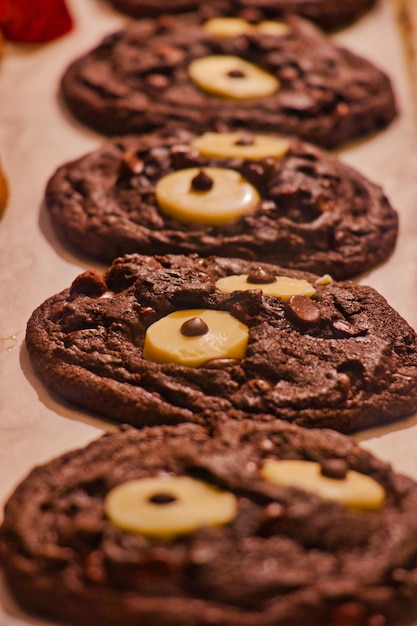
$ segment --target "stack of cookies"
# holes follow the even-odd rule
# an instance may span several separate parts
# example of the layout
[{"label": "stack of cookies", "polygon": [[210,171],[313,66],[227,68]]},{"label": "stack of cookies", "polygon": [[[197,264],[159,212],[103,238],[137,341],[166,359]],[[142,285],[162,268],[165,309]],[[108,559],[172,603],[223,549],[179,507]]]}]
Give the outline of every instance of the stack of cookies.
[{"label": "stack of cookies", "polygon": [[33,368],[49,391],[121,427],[82,449],[65,454],[32,471],[9,499],[0,533],[0,561],[12,592],[28,610],[78,626],[410,626],[417,617],[417,485],[353,442],[347,435],[409,416],[417,410],[417,334],[377,291],[352,280],[390,257],[398,236],[398,216],[380,187],[327,151],[387,127],[397,113],[390,79],[373,64],[336,45],[323,31],[348,24],[374,4],[368,0],[240,0],[186,1],[112,0],[113,5],[134,19],[69,66],[62,79],[61,94],[68,110],[83,124],[111,136],[100,149],[60,166],[47,183],[45,201],[52,225],[63,244],[83,257],[109,265],[103,272],[87,268],[66,289],[43,302],[27,321],[26,346]]}]

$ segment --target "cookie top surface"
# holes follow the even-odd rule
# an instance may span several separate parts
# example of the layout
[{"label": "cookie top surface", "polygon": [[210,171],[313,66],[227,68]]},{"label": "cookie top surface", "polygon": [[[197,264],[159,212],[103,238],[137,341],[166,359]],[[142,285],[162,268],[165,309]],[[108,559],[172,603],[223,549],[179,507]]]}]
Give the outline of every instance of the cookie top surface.
[{"label": "cookie top surface", "polygon": [[[128,134],[168,127],[185,127],[201,132],[223,124],[229,128],[246,128],[262,132],[285,132],[331,148],[385,127],[395,116],[394,96],[388,77],[369,62],[344,49],[338,48],[314,26],[301,18],[291,17],[284,19],[278,35],[249,24],[250,32],[235,36],[218,36],[196,19],[187,15],[181,17],[167,16],[159,19],[134,21],[125,29],[106,37],[100,45],[72,63],[62,78],[62,92],[69,109],[83,122],[107,134]],[[243,97],[239,90],[249,85],[255,88]],[[224,65],[225,59],[230,61],[230,67]],[[268,90],[264,90],[265,79],[268,83]]]},{"label": "cookie top surface", "polygon": [[[128,422],[137,426],[188,421],[204,423],[213,410],[244,410],[255,416],[266,413],[307,426],[327,426],[347,432],[397,419],[413,413],[417,405],[416,334],[374,289],[349,282],[339,283],[318,279],[313,275],[270,266],[230,259],[175,256],[155,257],[129,255],[115,261],[104,276],[91,271],[81,274],[69,289],[50,298],[33,313],[28,323],[26,343],[33,365],[48,387],[83,407],[120,422]],[[204,310],[226,312],[227,321],[239,327],[226,332],[232,343],[216,343],[224,321],[205,320]],[[209,328],[194,343],[179,327],[187,321],[199,316]],[[147,329],[163,319],[156,332],[162,339],[160,344]],[[276,285],[279,295],[266,295],[262,292]],[[242,277],[239,285],[229,283],[232,276]],[[196,361],[189,361],[189,350],[196,350]],[[185,353],[183,362],[172,354]],[[210,345],[206,352],[200,346],[206,342]],[[228,277],[228,285],[217,281]]]},{"label": "cookie top surface", "polygon": [[[343,436],[332,431],[306,430],[277,421],[269,423],[232,422],[223,417],[209,436],[204,428],[194,425],[125,430],[105,436],[81,450],[73,451],[31,472],[7,503],[0,538],[0,558],[13,591],[26,605],[70,623],[92,626],[155,624],[190,626],[210,624],[260,626],[309,624],[318,626],[390,624],[398,626],[411,625],[416,610],[415,589],[417,486]],[[154,528],[174,529],[177,507],[186,521],[195,520],[196,510],[188,485],[198,492],[200,510],[207,510],[192,528],[161,536],[138,529],[124,529],[121,519],[129,510],[140,527],[149,514]],[[288,470],[286,486],[267,475],[265,468],[299,468],[316,467],[318,482],[332,487],[332,494],[313,493],[309,485],[291,486],[294,469]],[[353,475],[367,492],[361,504],[346,504],[342,495]],[[368,509],[374,488],[381,496]],[[329,468],[343,468],[343,473],[329,475]]]},{"label": "cookie top surface", "polygon": [[113,6],[131,16],[138,18],[150,16],[154,17],[164,13],[173,13],[196,10],[206,16],[221,15],[228,15],[259,19],[277,19],[286,14],[297,14],[313,21],[326,29],[333,29],[347,25],[359,17],[375,4],[374,0],[239,0],[211,0],[210,4],[203,0],[109,0]]},{"label": "cookie top surface", "polygon": [[[398,228],[397,215],[380,188],[328,153],[296,139],[236,132],[195,135],[187,131],[172,133],[155,133],[139,137],[127,137],[108,142],[98,150],[59,168],[51,178],[46,188],[46,204],[54,227],[64,241],[84,254],[108,262],[125,253],[218,255],[260,260],[321,274],[326,272],[339,279],[355,276],[386,259],[395,246]],[[215,181],[209,192],[191,192],[192,173],[179,200],[191,198],[193,203],[191,216],[167,213],[161,208],[157,190],[169,174],[179,171],[192,172],[197,168],[228,168],[239,173],[258,193],[259,199],[252,208],[239,215],[230,214],[222,224],[210,224],[210,213],[199,224],[195,206],[196,198],[203,195],[213,211],[219,200],[213,196],[220,185]],[[276,157],[251,158],[251,151],[261,149],[267,143],[265,155],[275,154],[276,144],[281,151]],[[228,182],[225,189],[220,186],[221,194],[233,187]]]}]

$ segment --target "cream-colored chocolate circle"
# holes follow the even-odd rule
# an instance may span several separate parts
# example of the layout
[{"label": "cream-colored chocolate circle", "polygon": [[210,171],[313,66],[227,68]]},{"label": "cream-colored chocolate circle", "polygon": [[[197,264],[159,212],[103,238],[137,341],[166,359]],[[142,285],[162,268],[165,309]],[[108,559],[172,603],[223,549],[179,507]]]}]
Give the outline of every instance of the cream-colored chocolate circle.
[{"label": "cream-colored chocolate circle", "polygon": [[[266,97],[275,93],[279,88],[279,82],[277,78],[255,65],[239,57],[231,55],[211,55],[194,59],[188,67],[188,73],[191,79],[200,89],[211,94],[225,98],[241,100]],[[230,77],[229,72],[237,70],[243,72],[244,77]]]},{"label": "cream-colored chocolate circle", "polygon": [[202,135],[194,139],[191,143],[192,147],[198,150],[200,154],[206,157],[223,158],[237,158],[259,160],[269,157],[280,158],[286,154],[290,146],[290,142],[284,138],[257,134],[253,135],[253,143],[244,145],[238,143],[242,136],[242,133],[236,132],[227,132],[221,133],[207,132]]},{"label": "cream-colored chocolate circle", "polygon": [[260,33],[276,36],[281,36],[289,32],[289,27],[285,24],[281,22],[277,22],[266,20],[253,24],[241,18],[235,17],[216,17],[208,20],[204,23],[203,28],[212,35],[221,38],[237,37],[241,35],[259,32]]},{"label": "cream-colored chocolate circle", "polygon": [[156,185],[156,200],[161,211],[168,216],[181,222],[211,225],[222,225],[235,219],[255,208],[261,200],[257,189],[241,176],[239,172],[231,169],[215,167],[207,167],[202,171],[214,181],[211,189],[204,191],[195,190],[192,186],[192,181],[201,171],[197,168],[187,168],[173,172],[161,178]]},{"label": "cream-colored chocolate circle", "polygon": [[216,287],[224,293],[231,293],[235,291],[243,291],[257,289],[261,290],[266,295],[273,296],[284,300],[288,300],[294,295],[303,295],[307,297],[312,297],[316,291],[312,285],[307,281],[303,279],[296,279],[284,276],[276,276],[274,282],[268,283],[256,283],[248,282],[248,274],[234,275],[221,278],[216,281]]},{"label": "cream-colored chocolate circle", "polygon": [[[205,309],[193,309],[174,312],[162,318],[148,327],[145,337],[143,355],[145,359],[159,363],[175,363],[189,367],[197,367],[212,359],[227,358],[240,359],[245,356],[249,336],[248,327],[235,318],[228,311]],[[207,325],[208,330],[205,334],[196,336],[186,336],[180,331],[183,324],[195,317],[199,317]]]},{"label": "cream-colored chocolate circle", "polygon": [[[168,539],[177,535],[192,533],[200,527],[224,525],[232,521],[237,514],[237,499],[231,492],[223,491],[212,485],[186,476],[164,476],[131,480],[116,487],[107,494],[104,504],[105,513],[112,524],[126,532],[142,534],[151,537]],[[161,504],[156,503],[151,499],[160,494],[172,496],[173,501]]]},{"label": "cream-colored chocolate circle", "polygon": [[293,487],[314,493],[324,499],[331,500],[352,508],[364,510],[377,510],[382,507],[385,497],[385,492],[382,486],[375,480],[369,476],[352,470],[348,471],[345,478],[341,479],[328,477],[322,474],[320,464],[312,461],[294,460],[284,460],[266,459],[263,464],[261,472],[263,478],[280,487]]}]

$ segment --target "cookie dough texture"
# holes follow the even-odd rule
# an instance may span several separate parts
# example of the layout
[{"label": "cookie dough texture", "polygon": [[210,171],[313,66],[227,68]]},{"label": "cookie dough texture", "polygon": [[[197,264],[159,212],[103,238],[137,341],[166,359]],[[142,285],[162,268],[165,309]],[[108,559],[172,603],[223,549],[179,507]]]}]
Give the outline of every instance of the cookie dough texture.
[{"label": "cookie dough texture", "polygon": [[[0,538],[0,557],[11,589],[25,606],[59,620],[85,626],[161,626],[206,626],[217,624],[224,626],[299,626],[307,623],[311,626],[371,626],[375,624],[411,626],[416,615],[417,487],[412,480],[394,473],[388,466],[335,431],[306,430],[277,421],[255,424],[249,420],[231,421],[222,413],[208,435],[202,426],[188,424],[139,430],[128,428],[105,436],[84,448],[67,454],[31,472],[7,503]],[[237,514],[227,525],[204,527],[169,540],[145,537],[139,533],[120,530],[105,516],[104,501],[111,490],[127,481],[165,475],[189,476],[237,497]],[[385,492],[384,505],[376,511],[362,511],[329,501],[302,489],[278,487],[262,478],[261,469],[265,459],[294,459],[319,462],[343,460],[348,467],[377,481]]]},{"label": "cookie dough texture", "polygon": [[[252,273],[259,264],[230,259],[176,256],[152,257],[133,255],[116,260],[104,275],[86,271],[75,279],[70,289],[48,299],[32,314],[27,327],[26,344],[33,366],[48,387],[68,400],[108,418],[137,426],[184,422],[205,423],[213,410],[245,410],[255,418],[264,412],[304,426],[324,426],[347,432],[392,421],[413,413],[417,406],[417,345],[415,332],[374,289],[350,282],[316,285],[314,275],[264,266],[270,273],[306,279],[317,288],[314,297],[306,300],[309,305],[262,295],[260,285],[254,284],[253,290],[222,293],[215,285],[217,279],[228,275]],[[248,346],[243,359],[215,359],[196,367],[156,363],[142,358],[146,327],[177,309],[224,309],[249,328]],[[319,309],[316,315],[311,315],[310,304]]]},{"label": "cookie dough texture", "polygon": [[328,29],[338,28],[347,25],[358,18],[375,4],[375,0],[213,0],[209,3],[203,0],[110,0],[111,4],[119,10],[133,17],[139,18],[159,15],[163,13],[174,13],[195,10],[199,10],[204,16],[223,15],[254,17],[260,19],[278,19],[288,13],[300,15]]},{"label": "cookie dough texture", "polygon": [[[387,258],[395,246],[398,228],[398,215],[379,187],[329,153],[295,139],[288,139],[288,151],[280,158],[250,159],[205,157],[192,145],[197,136],[187,131],[165,132],[161,131],[141,137],[130,136],[109,141],[96,151],[63,165],[52,176],[46,188],[46,205],[53,225],[62,240],[83,254],[108,263],[124,253],[159,254],[190,254],[228,256],[269,262],[322,274],[329,273],[338,279],[356,276]],[[254,208],[238,218],[219,226],[204,224],[186,224],[167,216],[159,209],[155,194],[158,181],[168,174],[182,169],[209,166],[235,169],[257,189],[261,200]]]},{"label": "cookie dough texture", "polygon": [[[167,126],[188,128],[199,131],[212,130],[218,125],[267,132],[283,132],[296,135],[317,144],[332,148],[385,127],[395,116],[396,108],[394,95],[388,77],[371,63],[345,49],[339,48],[314,25],[300,18],[290,17],[284,19],[289,28],[281,36],[267,35],[258,32],[229,38],[216,37],[205,30],[197,18],[166,16],[160,19],[134,21],[124,29],[108,36],[95,48],[73,62],[65,72],[62,81],[62,94],[70,110],[82,122],[106,134],[123,134],[143,132]],[[276,93],[267,97],[248,99],[240,103],[233,99],[208,94],[195,85],[188,73],[189,64],[195,59],[211,55],[229,55],[239,57],[259,67],[276,78],[280,86]]]}]

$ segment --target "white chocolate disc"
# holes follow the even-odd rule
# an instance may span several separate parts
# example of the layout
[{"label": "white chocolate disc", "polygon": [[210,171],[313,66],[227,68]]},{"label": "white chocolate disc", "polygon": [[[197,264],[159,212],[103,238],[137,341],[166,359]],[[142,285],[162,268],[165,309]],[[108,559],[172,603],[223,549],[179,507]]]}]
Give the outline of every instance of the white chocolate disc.
[{"label": "white chocolate disc", "polygon": [[[248,328],[226,311],[203,309],[194,309],[192,310],[176,311],[162,318],[150,326],[146,331],[143,355],[145,359],[160,363],[175,363],[190,367],[197,367],[212,359],[226,358],[241,359],[245,355],[248,339]],[[204,334],[196,336],[185,336],[181,331],[182,324],[195,317],[200,318],[208,326],[208,331]]]},{"label": "white chocolate disc", "polygon": [[385,492],[382,486],[371,477],[349,469],[345,478],[330,478],[322,474],[320,464],[315,462],[296,460],[282,460],[266,459],[261,470],[262,477],[275,485],[282,487],[294,487],[314,493],[324,499],[335,501],[348,507],[364,510],[376,510],[382,507],[385,497]]},{"label": "white chocolate disc", "polygon": [[[104,505],[106,515],[114,525],[125,531],[158,538],[169,538],[181,534],[191,533],[201,527],[227,524],[235,518],[237,511],[237,500],[231,492],[222,491],[214,486],[186,476],[138,478],[115,487],[107,495]],[[158,503],[153,500],[159,495],[171,497],[172,501]]]},{"label": "white chocolate disc", "polygon": [[233,275],[221,278],[216,281],[216,287],[224,293],[231,293],[234,291],[243,291],[247,290],[260,289],[265,295],[274,296],[283,300],[288,300],[294,295],[303,295],[307,297],[312,297],[316,291],[312,285],[307,281],[303,279],[296,279],[284,276],[276,276],[274,282],[268,283],[252,283],[247,281],[248,275],[243,273],[242,275]]},{"label": "white chocolate disc", "polygon": [[[204,91],[222,97],[234,99],[242,99],[261,98],[271,95],[279,89],[279,82],[277,78],[253,64],[239,57],[231,55],[211,55],[198,58],[191,62],[188,69],[189,76],[198,87]],[[241,72],[243,76],[231,76],[231,72]]]},{"label": "white chocolate disc", "polygon": [[222,38],[235,37],[244,34],[256,32],[277,36],[281,36],[289,31],[289,27],[285,23],[270,21],[262,21],[256,24],[253,24],[241,18],[231,17],[216,17],[208,20],[204,23],[203,28],[212,35]]},{"label": "white chocolate disc", "polygon": [[213,181],[212,188],[204,192],[192,189],[192,181],[201,171],[197,168],[189,168],[170,173],[159,180],[156,187],[156,197],[160,210],[170,217],[182,222],[212,225],[221,225],[233,220],[256,207],[260,200],[259,192],[235,170],[224,168],[208,167],[203,170]]},{"label": "white chocolate disc", "polygon": [[239,158],[257,160],[263,159],[269,157],[280,158],[285,155],[288,150],[290,145],[289,141],[283,138],[264,135],[253,135],[253,144],[239,145],[239,141],[243,133],[235,132],[216,133],[214,132],[207,132],[191,141],[191,145],[201,153],[204,157],[230,158]]}]

